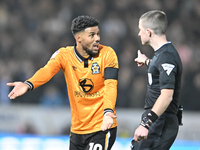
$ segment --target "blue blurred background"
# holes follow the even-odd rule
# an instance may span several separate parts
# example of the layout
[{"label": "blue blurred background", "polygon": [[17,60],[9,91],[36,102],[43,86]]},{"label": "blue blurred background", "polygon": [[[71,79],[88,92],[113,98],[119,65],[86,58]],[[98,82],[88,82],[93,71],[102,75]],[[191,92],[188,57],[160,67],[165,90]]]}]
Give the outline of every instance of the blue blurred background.
[{"label": "blue blurred background", "polygon": [[[49,137],[39,136],[41,137],[35,136],[17,136],[9,135],[11,136],[3,137],[0,136],[0,149],[3,150],[69,150],[69,136],[64,136],[60,137],[54,136],[56,137]],[[191,141],[176,141],[170,150],[199,150],[200,144],[200,143],[195,142]],[[112,149],[115,150],[130,150],[130,143],[131,139],[129,139],[117,138],[115,144]]]},{"label": "blue blurred background", "polygon": [[[0,139],[1,144],[4,137],[12,135],[21,143],[21,138],[13,135],[24,135],[29,134],[38,136],[39,140],[44,138],[39,136],[68,136],[70,125],[70,111],[66,86],[63,75],[61,71],[52,78],[50,82],[33,91],[29,92],[23,96],[11,101],[7,96],[11,89],[5,85],[7,82],[18,81],[23,81],[32,76],[36,70],[44,66],[54,52],[61,47],[74,44],[74,40],[70,28],[72,20],[79,15],[90,15],[100,20],[101,40],[102,44],[111,46],[116,52],[119,58],[120,65],[118,91],[118,97],[116,106],[118,118],[118,141],[124,142],[120,138],[131,140],[134,130],[138,125],[144,102],[146,87],[146,67],[138,68],[136,63],[132,60],[137,56],[137,50],[139,49],[149,57],[153,54],[152,48],[148,46],[142,46],[138,34],[138,19],[144,12],[154,9],[159,9],[166,12],[169,21],[167,33],[168,40],[173,43],[180,55],[183,63],[183,71],[182,86],[179,104],[183,104],[184,112],[183,118],[184,124],[180,129],[176,145],[181,145],[189,142],[177,142],[182,140],[200,142],[200,129],[198,129],[199,122],[200,100],[200,40],[200,0],[175,0],[171,1],[167,0],[101,0],[19,0],[0,0],[0,132],[5,135]],[[0,150],[12,150],[4,148]]]}]

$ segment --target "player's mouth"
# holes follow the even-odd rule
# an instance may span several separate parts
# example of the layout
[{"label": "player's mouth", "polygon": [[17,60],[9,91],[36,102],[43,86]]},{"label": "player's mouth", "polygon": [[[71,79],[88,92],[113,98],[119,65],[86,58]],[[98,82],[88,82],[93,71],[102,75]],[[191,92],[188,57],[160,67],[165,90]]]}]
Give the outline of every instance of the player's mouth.
[{"label": "player's mouth", "polygon": [[94,45],[93,43],[93,49],[96,51],[100,50],[99,49],[99,44],[95,43]]}]

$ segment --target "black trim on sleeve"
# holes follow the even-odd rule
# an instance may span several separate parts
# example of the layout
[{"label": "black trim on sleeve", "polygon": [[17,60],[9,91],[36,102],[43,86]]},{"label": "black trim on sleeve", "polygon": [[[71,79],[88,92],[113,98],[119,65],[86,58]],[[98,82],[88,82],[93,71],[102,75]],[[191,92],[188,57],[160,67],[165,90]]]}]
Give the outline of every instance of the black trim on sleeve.
[{"label": "black trim on sleeve", "polygon": [[104,109],[104,115],[109,112],[113,113],[115,112],[111,109],[109,108],[105,108],[107,109]]},{"label": "black trim on sleeve", "polygon": [[33,90],[34,89],[34,85],[29,81],[25,81],[24,83],[29,85],[29,87],[30,87],[28,91]]},{"label": "black trim on sleeve", "polygon": [[104,74],[104,78],[105,80],[108,79],[113,79],[118,80],[118,73],[119,69],[118,68],[114,68],[108,67],[109,68],[105,68]]}]

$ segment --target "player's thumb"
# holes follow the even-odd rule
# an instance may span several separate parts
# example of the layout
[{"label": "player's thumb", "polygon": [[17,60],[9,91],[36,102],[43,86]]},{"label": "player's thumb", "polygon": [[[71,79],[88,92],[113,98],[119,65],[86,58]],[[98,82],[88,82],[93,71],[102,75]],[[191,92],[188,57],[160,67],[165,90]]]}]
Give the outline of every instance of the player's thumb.
[{"label": "player's thumb", "polygon": [[134,61],[137,62],[138,58],[135,58]]},{"label": "player's thumb", "polygon": [[118,117],[112,113],[112,114],[109,115],[110,117],[114,119]]}]

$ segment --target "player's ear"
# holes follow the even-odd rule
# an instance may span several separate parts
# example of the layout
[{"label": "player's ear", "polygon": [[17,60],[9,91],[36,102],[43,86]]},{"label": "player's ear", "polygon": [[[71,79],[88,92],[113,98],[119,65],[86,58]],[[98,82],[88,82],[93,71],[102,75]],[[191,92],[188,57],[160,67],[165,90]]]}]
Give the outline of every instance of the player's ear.
[{"label": "player's ear", "polygon": [[76,34],[75,35],[75,40],[80,43],[82,40],[81,35],[82,34],[78,33]]},{"label": "player's ear", "polygon": [[150,37],[152,36],[152,32],[154,32],[150,29],[148,27],[146,30],[148,34],[149,38]]}]

